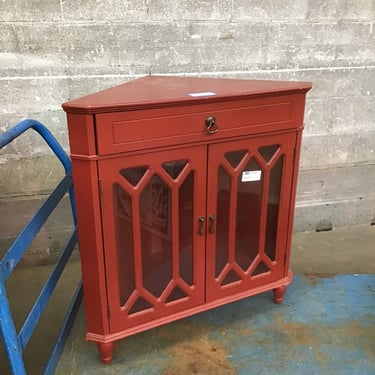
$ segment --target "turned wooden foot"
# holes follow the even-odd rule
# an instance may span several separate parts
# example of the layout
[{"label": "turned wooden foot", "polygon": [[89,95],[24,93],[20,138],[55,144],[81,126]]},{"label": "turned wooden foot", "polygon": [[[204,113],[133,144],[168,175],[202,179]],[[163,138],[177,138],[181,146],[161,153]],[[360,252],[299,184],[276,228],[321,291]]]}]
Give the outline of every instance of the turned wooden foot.
[{"label": "turned wooden foot", "polygon": [[287,286],[283,286],[273,289],[274,303],[279,304],[283,301],[283,298],[286,291]]},{"label": "turned wooden foot", "polygon": [[114,342],[109,342],[111,343],[97,343],[98,349],[100,353],[101,359],[101,360],[104,364],[108,364],[112,361],[113,357],[113,354]]}]

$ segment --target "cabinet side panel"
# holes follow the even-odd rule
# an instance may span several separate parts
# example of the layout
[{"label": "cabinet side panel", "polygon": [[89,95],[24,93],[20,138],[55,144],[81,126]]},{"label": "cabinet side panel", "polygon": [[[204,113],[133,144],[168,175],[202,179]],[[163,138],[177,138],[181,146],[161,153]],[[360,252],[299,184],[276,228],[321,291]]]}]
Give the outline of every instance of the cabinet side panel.
[{"label": "cabinet side panel", "polygon": [[298,175],[299,169],[299,163],[301,147],[302,139],[302,127],[296,134],[295,154],[293,164],[293,171],[292,182],[290,192],[290,198],[289,215],[287,235],[286,250],[285,266],[284,275],[287,276],[289,271],[290,254],[292,239],[294,218],[295,208],[296,195]]},{"label": "cabinet side panel", "polygon": [[286,253],[284,275],[287,276],[289,272],[290,254],[292,239],[294,218],[296,195],[298,177],[302,138],[302,133],[304,126],[304,114],[305,108],[306,94],[297,95],[296,102],[294,114],[294,120],[295,124],[298,129],[296,135],[296,139],[293,164],[293,171],[292,182],[290,192],[290,198],[289,215],[287,236],[286,249]]},{"label": "cabinet side panel", "polygon": [[67,115],[69,135],[70,150],[71,154],[84,155],[96,155],[95,131],[94,126],[94,117],[91,115],[76,114],[68,113]]},{"label": "cabinet side panel", "polygon": [[306,97],[304,94],[294,95],[294,103],[292,115],[292,120],[293,128],[301,129],[302,130],[304,126],[304,121],[305,101]]},{"label": "cabinet side panel", "polygon": [[95,161],[77,160],[73,159],[73,174],[74,188],[76,196],[76,201],[79,241],[84,294],[84,299],[86,311],[87,329],[88,333],[105,334],[109,332],[108,324],[105,268],[103,252],[101,224],[101,215],[99,201],[97,166]]}]

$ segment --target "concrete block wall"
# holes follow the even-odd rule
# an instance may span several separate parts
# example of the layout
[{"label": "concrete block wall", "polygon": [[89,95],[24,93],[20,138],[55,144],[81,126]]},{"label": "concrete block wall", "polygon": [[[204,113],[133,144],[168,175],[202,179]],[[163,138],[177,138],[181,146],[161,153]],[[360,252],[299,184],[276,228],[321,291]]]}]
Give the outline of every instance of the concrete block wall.
[{"label": "concrete block wall", "polygon": [[[334,227],[371,222],[375,216],[375,44],[375,0],[288,0],[281,2],[266,0],[127,0],[79,1],[65,0],[1,0],[0,8],[0,131],[4,131],[24,118],[35,118],[47,125],[68,151],[65,115],[61,108],[62,102],[147,74],[165,74],[258,79],[304,80],[313,82],[314,88],[308,95],[295,224],[295,231],[314,230],[321,219],[329,220]],[[38,200],[52,188],[61,175],[62,169],[37,136],[28,134],[0,152],[0,217],[15,201]],[[14,236],[10,216],[0,237]],[[23,213],[13,209],[14,215]]]}]

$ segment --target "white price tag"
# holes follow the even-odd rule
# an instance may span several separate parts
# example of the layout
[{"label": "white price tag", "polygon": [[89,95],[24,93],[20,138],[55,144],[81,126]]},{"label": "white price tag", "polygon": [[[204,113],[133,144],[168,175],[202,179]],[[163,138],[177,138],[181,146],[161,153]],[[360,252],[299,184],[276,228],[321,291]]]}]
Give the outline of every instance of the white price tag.
[{"label": "white price tag", "polygon": [[213,96],[217,95],[216,93],[212,92],[199,92],[195,93],[189,93],[188,95],[192,97],[198,97],[209,96]]},{"label": "white price tag", "polygon": [[254,171],[245,171],[242,173],[242,177],[241,181],[243,182],[260,181],[262,172],[261,170],[256,170]]}]

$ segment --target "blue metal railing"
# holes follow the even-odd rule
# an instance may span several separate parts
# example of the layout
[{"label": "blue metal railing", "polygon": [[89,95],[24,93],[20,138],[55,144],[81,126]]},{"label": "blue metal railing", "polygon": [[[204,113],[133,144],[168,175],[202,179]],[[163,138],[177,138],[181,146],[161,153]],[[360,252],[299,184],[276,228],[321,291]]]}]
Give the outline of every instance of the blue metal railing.
[{"label": "blue metal railing", "polygon": [[[61,181],[24,228],[0,261],[0,330],[11,370],[14,375],[27,375],[23,359],[23,352],[31,337],[66,265],[77,243],[77,232],[75,206],[70,159],[61,146],[46,127],[38,121],[29,119],[21,122],[0,136],[0,149],[8,144],[27,130],[32,129],[39,133],[61,162],[65,171],[65,175]],[[37,234],[52,212],[67,192],[69,193],[72,215],[75,228],[65,246],[52,271],[19,332],[17,334],[6,293],[5,282],[8,278]],[[80,281],[75,292],[51,352],[43,374],[52,375],[56,367],[67,337],[82,299],[82,286]]]}]

